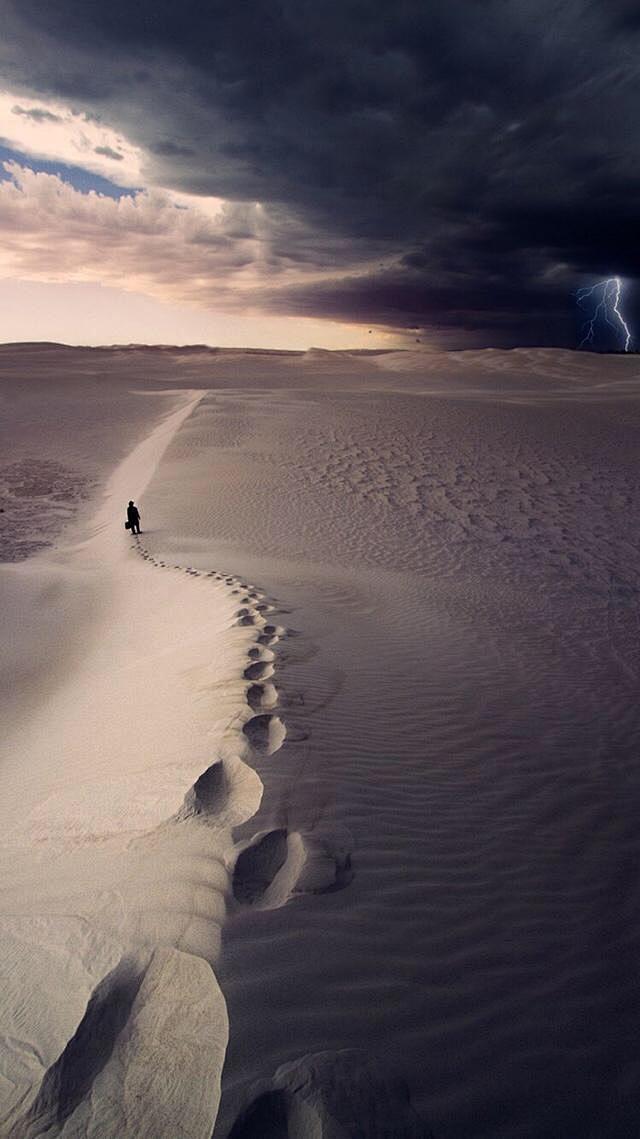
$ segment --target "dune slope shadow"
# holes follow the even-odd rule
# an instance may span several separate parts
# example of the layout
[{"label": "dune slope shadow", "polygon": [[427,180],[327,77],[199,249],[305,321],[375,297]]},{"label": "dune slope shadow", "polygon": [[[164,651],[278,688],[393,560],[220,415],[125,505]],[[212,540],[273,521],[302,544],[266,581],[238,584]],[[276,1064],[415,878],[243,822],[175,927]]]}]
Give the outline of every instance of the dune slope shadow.
[{"label": "dune slope shadow", "polygon": [[117,1039],[126,1024],[143,980],[144,970],[129,960],[124,960],[98,985],[90,999],[84,1016],[75,1033],[58,1059],[46,1072],[38,1094],[26,1116],[15,1124],[10,1133],[10,1139],[34,1139],[50,1131],[55,1135],[90,1092],[96,1078],[110,1060]]},{"label": "dune slope shadow", "polygon": [[102,1139],[159,1139],[163,1136],[197,1139],[209,1134],[216,1117],[220,1093],[220,1076],[228,1039],[228,1021],[224,999],[209,964],[200,957],[169,947],[156,947],[149,958],[123,961],[95,990],[76,1033],[52,1067],[46,1073],[35,1102],[10,1133],[10,1139],[53,1139],[57,1136],[73,1139],[97,1135]]}]

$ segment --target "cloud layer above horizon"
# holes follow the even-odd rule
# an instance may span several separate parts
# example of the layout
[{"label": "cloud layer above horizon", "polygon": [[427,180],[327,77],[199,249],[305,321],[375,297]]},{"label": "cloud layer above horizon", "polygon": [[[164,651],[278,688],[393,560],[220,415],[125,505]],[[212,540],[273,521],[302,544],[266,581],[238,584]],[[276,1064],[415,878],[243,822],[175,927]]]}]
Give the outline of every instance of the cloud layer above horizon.
[{"label": "cloud layer above horizon", "polygon": [[[3,0],[4,34],[0,57],[0,142],[27,157],[7,163],[0,189],[1,272],[32,280],[99,281],[160,298],[229,311],[322,319],[416,335],[443,346],[576,343],[573,294],[578,287],[614,273],[632,283],[638,275],[638,96],[640,17],[628,0],[450,0],[446,6],[414,0],[332,0],[319,6],[304,0],[250,0],[245,4],[116,0],[105,7],[74,0]],[[109,197],[71,185],[61,170],[32,166],[28,156],[82,167],[122,188]]]}]

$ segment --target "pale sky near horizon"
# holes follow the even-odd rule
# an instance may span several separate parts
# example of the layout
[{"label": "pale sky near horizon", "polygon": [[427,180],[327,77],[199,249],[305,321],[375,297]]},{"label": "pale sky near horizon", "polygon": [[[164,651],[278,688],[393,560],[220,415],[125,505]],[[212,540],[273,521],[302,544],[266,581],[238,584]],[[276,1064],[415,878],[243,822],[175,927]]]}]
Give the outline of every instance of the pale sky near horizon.
[{"label": "pale sky near horizon", "polygon": [[48,341],[72,345],[151,344],[185,345],[196,344],[224,347],[255,347],[304,350],[312,346],[335,350],[407,347],[407,340],[381,330],[371,330],[350,324],[293,317],[275,317],[267,315],[216,314],[196,305],[180,304],[93,283],[51,283],[6,279],[0,281],[0,343]]},{"label": "pale sky near horizon", "polygon": [[[160,343],[303,349],[314,346],[336,349],[404,346],[416,337],[362,324],[262,311],[258,293],[269,273],[268,264],[260,268],[259,203],[239,205],[209,196],[196,196],[147,184],[144,154],[120,133],[57,101],[29,99],[4,91],[0,99],[0,341],[58,341],[69,344]],[[294,266],[286,275],[288,283],[300,275],[318,280],[323,273],[297,274]]]}]

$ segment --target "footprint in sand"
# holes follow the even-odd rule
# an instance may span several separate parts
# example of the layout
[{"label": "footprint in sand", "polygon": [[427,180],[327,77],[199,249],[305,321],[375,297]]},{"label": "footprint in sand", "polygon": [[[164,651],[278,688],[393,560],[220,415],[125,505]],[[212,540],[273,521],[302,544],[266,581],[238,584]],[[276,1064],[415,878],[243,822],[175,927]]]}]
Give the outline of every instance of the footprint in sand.
[{"label": "footprint in sand", "polygon": [[276,626],[269,624],[265,624],[257,638],[257,643],[264,646],[268,646],[276,643],[289,634],[289,630],[281,626]]},{"label": "footprint in sand", "polygon": [[282,827],[258,834],[240,852],[233,871],[232,886],[234,897],[240,903],[266,909],[280,908],[297,895],[333,893],[346,888],[354,878],[351,853],[352,837],[345,827],[326,831],[298,832]]},{"label": "footprint in sand", "polygon": [[236,900],[247,905],[253,905],[261,899],[286,860],[287,856],[287,829],[282,828],[268,832],[245,848],[238,856],[233,873],[232,889]]},{"label": "footprint in sand", "polygon": [[261,680],[271,676],[274,670],[272,662],[266,661],[256,661],[251,664],[244,670],[243,675],[244,679],[252,681]]},{"label": "footprint in sand", "polygon": [[248,657],[252,660],[273,659],[273,655],[269,656],[264,653],[264,650],[256,645],[248,650]]},{"label": "footprint in sand", "polygon": [[268,755],[274,754],[283,744],[286,734],[285,726],[278,716],[270,713],[260,713],[252,718],[243,725],[243,733],[255,751],[261,754]]},{"label": "footprint in sand", "polygon": [[239,618],[236,622],[237,626],[249,627],[257,625],[261,622],[261,616],[255,613],[248,613],[248,614]]},{"label": "footprint in sand", "polygon": [[343,1049],[309,1054],[282,1065],[270,1080],[263,1080],[252,1087],[250,1100],[236,1119],[229,1133],[229,1139],[273,1139],[277,1136],[312,1136],[316,1139],[328,1139],[339,1136],[343,1139],[358,1139],[363,1136],[387,1136],[396,1139],[433,1139],[433,1132],[413,1108],[407,1084],[390,1070],[386,1057],[378,1059],[358,1049]]},{"label": "footprint in sand", "polygon": [[199,818],[205,819],[215,815],[219,812],[226,798],[227,792],[227,783],[224,763],[220,760],[211,765],[198,779],[186,795],[184,802],[176,817],[176,821],[184,821],[188,819]]},{"label": "footprint in sand", "polygon": [[324,829],[321,825],[311,831],[302,833],[300,837],[305,850],[305,860],[294,887],[294,893],[315,894],[333,893],[346,888],[353,881],[354,873],[352,859],[353,837],[346,827],[339,825]]},{"label": "footprint in sand", "polygon": [[278,701],[278,694],[274,685],[270,683],[255,683],[250,685],[247,691],[247,702],[253,711],[262,711],[274,708]]}]

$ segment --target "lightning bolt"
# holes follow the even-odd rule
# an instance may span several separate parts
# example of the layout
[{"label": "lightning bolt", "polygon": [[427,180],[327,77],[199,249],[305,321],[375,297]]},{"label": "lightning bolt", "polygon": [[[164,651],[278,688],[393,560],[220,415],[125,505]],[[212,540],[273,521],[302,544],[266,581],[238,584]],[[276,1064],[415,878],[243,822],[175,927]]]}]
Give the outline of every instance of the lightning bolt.
[{"label": "lightning bolt", "polygon": [[[621,329],[625,339],[624,351],[628,353],[632,339],[631,332],[620,310],[620,304],[622,293],[622,280],[616,276],[599,281],[592,286],[579,289],[576,293],[576,299],[579,307],[584,308],[584,302],[590,299],[597,302],[590,316],[583,326],[586,331],[579,345],[580,348],[589,345],[593,345],[598,321],[602,318],[619,334]],[[611,317],[615,313],[615,320]]]}]

